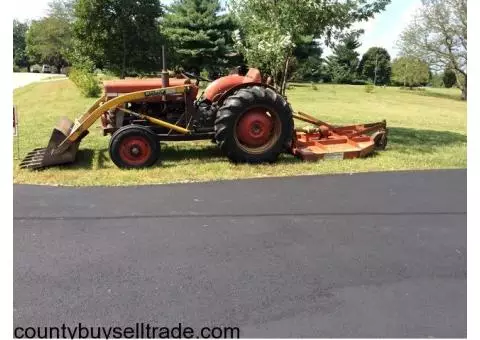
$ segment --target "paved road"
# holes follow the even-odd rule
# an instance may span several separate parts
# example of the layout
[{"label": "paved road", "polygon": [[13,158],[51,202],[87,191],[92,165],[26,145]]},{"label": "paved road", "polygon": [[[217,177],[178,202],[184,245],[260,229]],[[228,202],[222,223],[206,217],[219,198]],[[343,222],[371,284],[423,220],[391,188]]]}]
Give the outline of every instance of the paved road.
[{"label": "paved road", "polygon": [[59,74],[53,74],[31,73],[14,73],[16,72],[12,73],[12,79],[13,89],[14,89],[25,86],[31,83],[44,80],[44,79],[55,76],[56,77],[60,77],[65,78],[65,75]]},{"label": "paved road", "polygon": [[466,337],[466,251],[466,170],[365,174],[248,180],[225,182],[120,188],[68,188],[14,185],[14,326],[75,324],[128,326],[137,322],[148,322],[161,326],[175,326],[178,322],[195,327],[210,325],[239,326],[244,337]]}]

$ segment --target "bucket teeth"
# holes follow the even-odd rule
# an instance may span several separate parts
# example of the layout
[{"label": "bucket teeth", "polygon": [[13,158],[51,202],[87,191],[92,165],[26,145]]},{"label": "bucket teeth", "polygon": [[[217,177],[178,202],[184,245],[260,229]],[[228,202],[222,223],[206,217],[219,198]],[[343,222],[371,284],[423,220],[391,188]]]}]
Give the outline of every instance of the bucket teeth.
[{"label": "bucket teeth", "polygon": [[[74,123],[67,118],[61,118],[53,130],[50,139],[46,148],[36,148],[27,154],[26,156],[19,165],[21,169],[36,169],[45,168],[57,165],[65,164],[74,162],[75,158],[81,138],[77,138],[77,140],[73,142],[69,142],[67,139],[71,133]],[[89,132],[85,131],[83,137]]]},{"label": "bucket teeth", "polygon": [[33,161],[24,161],[20,164],[20,168],[23,169],[38,169],[43,167],[41,160],[37,160]]}]

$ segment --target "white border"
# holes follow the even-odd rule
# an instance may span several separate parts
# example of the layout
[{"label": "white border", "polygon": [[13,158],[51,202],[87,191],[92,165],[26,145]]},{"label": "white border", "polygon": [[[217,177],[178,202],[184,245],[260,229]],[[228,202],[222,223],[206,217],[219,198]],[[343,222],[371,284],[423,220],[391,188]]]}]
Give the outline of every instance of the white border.
[{"label": "white border", "polygon": [[12,184],[13,176],[13,138],[11,116],[13,100],[12,95],[12,75],[13,55],[12,57],[13,43],[12,35],[13,29],[13,18],[11,15],[11,6],[5,5],[1,12],[0,28],[2,45],[2,52],[0,55],[0,63],[2,79],[0,83],[0,92],[3,117],[8,113],[9,118],[7,123],[4,119],[0,125],[0,144],[2,147],[2,165],[0,166],[1,178],[1,191],[0,216],[2,217],[1,232],[1,243],[0,247],[1,251],[1,268],[2,272],[1,289],[1,315],[0,322],[1,338],[13,338],[13,231],[12,227],[13,209],[13,188]]},{"label": "white border", "polygon": [[480,43],[476,35],[480,32],[480,25],[478,19],[478,14],[480,10],[480,4],[478,0],[470,0],[468,3],[468,32],[470,39],[468,46],[468,58],[470,62],[468,64],[468,91],[469,95],[468,102],[467,131],[468,149],[467,160],[468,164],[467,177],[467,219],[468,223],[467,232],[467,309],[468,316],[467,319],[468,325],[467,332],[467,337],[473,339],[480,339],[480,330],[479,323],[475,316],[476,304],[480,301],[478,289],[480,283],[478,279],[479,267],[476,260],[479,252],[478,239],[478,228],[480,225],[480,219],[476,213],[476,209],[478,209],[478,188],[480,188],[480,182],[478,176],[480,172],[479,159],[480,141],[476,134],[477,130],[480,125],[480,109],[479,100],[477,96],[480,92],[480,65],[477,64],[480,57]]},{"label": "white border", "polygon": [[[0,320],[1,338],[13,338],[13,315],[12,311],[13,301],[13,238],[12,220],[13,206],[13,189],[12,185],[13,171],[13,139],[10,119],[0,125],[0,134],[2,149],[1,183],[2,199],[0,206],[2,219],[1,256],[2,275],[1,286],[1,315]],[[477,96],[480,92],[479,80],[480,76],[480,66],[477,61],[480,60],[480,44],[476,39],[476,33],[480,32],[480,25],[476,17],[480,11],[480,2],[471,0],[468,3],[468,19],[470,40],[469,45],[469,57],[471,61],[468,66],[469,78],[468,125],[468,211],[473,212],[478,208],[478,191],[480,181],[478,177],[480,168],[479,164],[480,140],[476,134],[476,130],[480,129],[480,107]],[[479,324],[475,317],[475,304],[480,301],[478,292],[479,282],[478,278],[479,266],[476,260],[479,250],[477,242],[480,219],[476,214],[472,213],[467,215],[468,225],[468,266],[468,338],[475,339],[480,339],[480,329]],[[12,63],[12,18],[10,6],[4,6],[1,12],[1,25],[0,34],[2,35],[3,51],[0,56],[3,79],[0,83],[1,89],[0,93],[3,113],[8,112],[9,118],[12,107],[12,85],[11,81]]]}]

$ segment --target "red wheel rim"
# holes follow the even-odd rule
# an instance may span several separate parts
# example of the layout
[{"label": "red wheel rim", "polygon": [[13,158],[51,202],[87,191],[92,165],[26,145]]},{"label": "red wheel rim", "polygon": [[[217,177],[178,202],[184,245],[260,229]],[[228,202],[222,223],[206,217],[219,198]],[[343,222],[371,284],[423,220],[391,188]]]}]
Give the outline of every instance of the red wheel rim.
[{"label": "red wheel rim", "polygon": [[257,148],[264,145],[272,138],[274,129],[274,121],[270,115],[268,115],[266,110],[262,108],[254,108],[241,116],[236,127],[236,134],[240,143],[250,148]]},{"label": "red wheel rim", "polygon": [[124,162],[130,165],[141,165],[145,163],[151,156],[152,150],[148,141],[146,138],[138,136],[133,136],[129,137],[126,137],[121,143],[119,151],[119,155]]}]

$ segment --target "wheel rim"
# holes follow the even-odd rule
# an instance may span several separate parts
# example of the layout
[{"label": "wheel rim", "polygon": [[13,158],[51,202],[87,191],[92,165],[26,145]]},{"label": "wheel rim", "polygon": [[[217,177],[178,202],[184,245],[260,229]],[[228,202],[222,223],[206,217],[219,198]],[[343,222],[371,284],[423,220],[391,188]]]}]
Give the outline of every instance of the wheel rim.
[{"label": "wheel rim", "polygon": [[250,110],[241,115],[237,121],[234,136],[238,145],[247,152],[256,154],[264,152],[277,142],[281,132],[280,125],[281,124],[277,114],[266,109],[257,107]]},{"label": "wheel rim", "polygon": [[147,139],[143,137],[137,136],[133,136],[131,137],[127,137],[121,142],[119,155],[124,162],[130,165],[141,165],[145,163],[150,157],[152,153],[151,147]]}]

